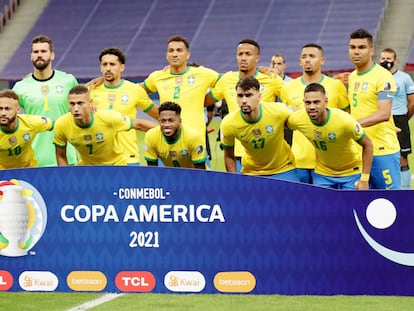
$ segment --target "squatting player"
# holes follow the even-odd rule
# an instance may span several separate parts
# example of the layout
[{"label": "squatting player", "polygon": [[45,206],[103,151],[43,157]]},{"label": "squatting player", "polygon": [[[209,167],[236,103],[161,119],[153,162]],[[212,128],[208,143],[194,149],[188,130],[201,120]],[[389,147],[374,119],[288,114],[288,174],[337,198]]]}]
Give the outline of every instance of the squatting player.
[{"label": "squatting player", "polygon": [[[313,145],[316,155],[315,168],[312,174],[314,185],[337,189],[369,189],[368,181],[372,162],[373,148],[371,141],[365,133],[364,129],[358,123],[349,113],[336,108],[328,108],[328,99],[326,95],[325,88],[320,84],[316,83],[312,83],[306,86],[304,93],[304,105],[305,109],[301,109],[293,113],[289,118],[286,125],[291,129],[300,131],[309,141]],[[358,148],[357,143],[362,147],[362,159],[361,156],[361,148]]]},{"label": "squatting player", "polygon": [[66,147],[68,142],[73,143],[80,156],[80,165],[127,165],[127,159],[124,147],[118,143],[118,132],[127,131],[133,128],[144,131],[157,125],[152,121],[141,119],[131,119],[115,111],[100,109],[93,111],[92,101],[87,87],[83,85],[78,85],[70,90],[68,98],[70,112],[57,119],[55,123],[55,134],[53,143],[55,144],[57,162],[59,166],[68,165],[66,154]]},{"label": "squatting player", "polygon": [[206,155],[206,151],[203,138],[194,130],[181,123],[181,107],[177,104],[173,102],[165,102],[159,106],[159,126],[149,130],[145,134],[145,158],[149,166],[158,166],[158,158],[162,161],[165,166],[205,169]]},{"label": "squatting player", "polygon": [[240,107],[238,111],[233,111],[223,118],[221,125],[221,145],[224,150],[224,159],[227,172],[236,172],[236,161],[234,153],[235,139],[239,140],[246,151],[241,159],[242,163],[241,173],[251,175],[267,176],[275,178],[293,181],[299,181],[296,172],[293,153],[284,138],[284,130],[286,121],[292,112],[283,105],[272,103],[261,103],[260,85],[258,80],[251,76],[240,79],[236,86],[237,96],[237,100]]},{"label": "squatting player", "polygon": [[51,131],[53,128],[53,121],[46,117],[34,115],[18,114],[20,109],[18,95],[12,90],[8,89],[0,90],[0,169],[18,168],[27,167],[36,167],[37,163],[32,146],[33,141],[38,133],[46,131]]}]

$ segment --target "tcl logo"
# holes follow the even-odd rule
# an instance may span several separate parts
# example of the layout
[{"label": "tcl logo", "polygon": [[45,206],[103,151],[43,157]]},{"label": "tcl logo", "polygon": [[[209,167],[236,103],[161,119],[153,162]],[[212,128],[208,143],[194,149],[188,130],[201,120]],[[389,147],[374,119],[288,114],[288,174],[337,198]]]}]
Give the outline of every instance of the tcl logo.
[{"label": "tcl logo", "polygon": [[7,271],[5,270],[0,270],[0,291],[7,291],[12,287],[13,283],[13,278],[11,274]]},{"label": "tcl logo", "polygon": [[122,271],[117,274],[115,279],[115,283],[117,287],[120,291],[129,292],[149,292],[153,290],[156,284],[155,278],[153,274],[147,271]]}]

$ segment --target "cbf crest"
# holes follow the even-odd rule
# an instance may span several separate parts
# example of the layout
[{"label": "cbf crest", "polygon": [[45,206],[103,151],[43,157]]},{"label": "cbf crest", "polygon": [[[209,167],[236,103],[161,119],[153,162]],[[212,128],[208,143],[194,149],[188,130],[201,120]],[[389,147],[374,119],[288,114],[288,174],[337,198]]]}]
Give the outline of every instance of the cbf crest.
[{"label": "cbf crest", "polygon": [[183,81],[182,77],[176,77],[175,80],[175,85],[177,86],[181,86]]},{"label": "cbf crest", "polygon": [[41,87],[41,91],[42,95],[46,96],[47,95],[49,94],[49,86],[47,85],[42,85]]},{"label": "cbf crest", "polygon": [[317,130],[315,130],[314,133],[314,138],[317,140],[322,140],[323,136],[322,132]]},{"label": "cbf crest", "polygon": [[194,85],[195,81],[195,77],[193,76],[189,76],[187,79],[187,83],[190,85]]},{"label": "cbf crest", "polygon": [[89,134],[85,135],[84,136],[84,141],[87,143],[91,143],[92,141],[92,136]]},{"label": "cbf crest", "polygon": [[15,146],[17,143],[17,138],[14,136],[10,136],[8,140],[10,145],[13,146]]},{"label": "cbf crest", "polygon": [[261,131],[260,129],[253,129],[252,132],[253,134],[256,138],[260,138],[262,136]]},{"label": "cbf crest", "polygon": [[266,134],[270,135],[268,134],[272,134],[274,133],[274,129],[272,125],[269,125],[265,127],[266,133]]}]

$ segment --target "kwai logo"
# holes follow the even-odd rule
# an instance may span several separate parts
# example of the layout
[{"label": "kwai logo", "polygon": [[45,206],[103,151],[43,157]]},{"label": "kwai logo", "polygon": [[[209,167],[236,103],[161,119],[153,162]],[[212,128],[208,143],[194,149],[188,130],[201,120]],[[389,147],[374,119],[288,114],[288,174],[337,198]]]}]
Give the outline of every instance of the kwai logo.
[{"label": "kwai logo", "polygon": [[[392,202],[383,198],[379,198],[370,202],[366,210],[366,216],[370,225],[377,229],[387,229],[393,225],[397,216],[397,210]],[[353,210],[355,220],[359,230],[366,242],[378,253],[389,260],[402,265],[410,266],[414,266],[414,253],[408,253],[396,251],[386,247],[375,240],[362,225],[355,210]]]},{"label": "kwai logo", "polygon": [[28,251],[39,241],[45,230],[47,221],[47,212],[45,203],[39,192],[30,184],[24,181],[12,179],[8,181],[0,181],[0,255],[12,257],[17,257],[27,255]]}]

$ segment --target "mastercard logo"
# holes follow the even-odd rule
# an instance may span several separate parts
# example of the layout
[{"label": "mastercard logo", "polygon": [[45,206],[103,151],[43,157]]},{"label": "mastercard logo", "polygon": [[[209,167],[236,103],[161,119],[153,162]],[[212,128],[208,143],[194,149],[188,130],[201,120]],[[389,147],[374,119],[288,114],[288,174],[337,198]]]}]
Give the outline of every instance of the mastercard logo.
[{"label": "mastercard logo", "polygon": [[255,288],[256,284],[256,280],[253,274],[247,271],[233,271],[231,272],[220,272],[215,275],[214,280],[214,285],[217,290],[221,292],[228,293],[246,293],[250,292]]}]

